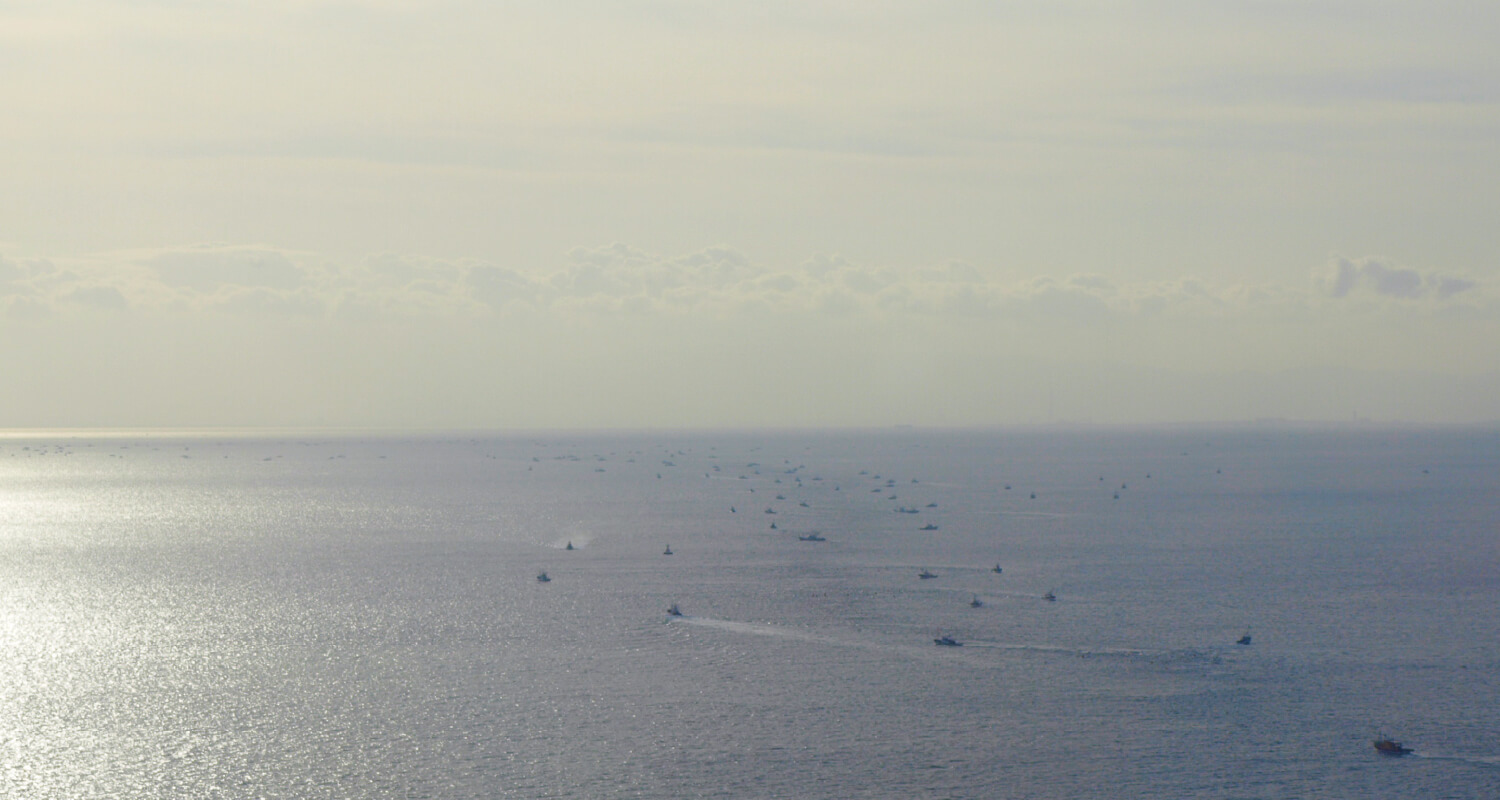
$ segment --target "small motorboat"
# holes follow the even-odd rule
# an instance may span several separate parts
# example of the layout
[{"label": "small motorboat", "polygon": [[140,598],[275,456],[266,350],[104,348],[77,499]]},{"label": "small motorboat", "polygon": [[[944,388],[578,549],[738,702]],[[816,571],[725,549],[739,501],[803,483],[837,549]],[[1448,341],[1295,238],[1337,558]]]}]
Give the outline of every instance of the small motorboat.
[{"label": "small motorboat", "polygon": [[1374,748],[1379,754],[1390,756],[1402,756],[1413,752],[1413,749],[1404,747],[1400,742],[1389,739],[1380,739],[1372,741]]},{"label": "small motorboat", "polygon": [[982,601],[975,595],[970,603],[971,607],[978,608],[984,605]]},{"label": "small motorboat", "polygon": [[799,541],[816,542],[822,542],[827,540],[819,532],[813,531],[807,535],[798,537]]},{"label": "small motorboat", "polygon": [[925,569],[923,569],[919,574],[919,579],[932,579],[938,577],[937,575]]},{"label": "small motorboat", "polygon": [[683,616],[683,614],[680,610],[678,604],[674,603],[669,606],[666,613],[670,616],[679,617]]},{"label": "small motorboat", "polygon": [[991,570],[997,574],[1004,573],[1000,564],[997,563]]},{"label": "small motorboat", "polygon": [[918,530],[923,531],[935,531],[939,529],[938,525],[931,523],[929,523]]},{"label": "small motorboat", "polygon": [[963,646],[962,642],[957,641],[952,636],[944,635],[934,639],[935,645],[949,647],[958,647]]},{"label": "small motorboat", "polygon": [[669,556],[674,554],[669,544],[665,548],[663,555]]},{"label": "small motorboat", "polygon": [[1236,640],[1236,645],[1250,645],[1252,640],[1251,634],[1247,631],[1243,636]]},{"label": "small motorboat", "polygon": [[566,545],[565,550],[571,551],[575,549],[571,541],[568,541]]},{"label": "small motorboat", "polygon": [[552,581],[551,579],[544,570],[537,575],[536,580],[543,583]]},{"label": "small motorboat", "polygon": [[1058,600],[1055,594],[1052,590],[1050,590],[1042,596],[1042,600],[1043,599],[1050,602]]}]

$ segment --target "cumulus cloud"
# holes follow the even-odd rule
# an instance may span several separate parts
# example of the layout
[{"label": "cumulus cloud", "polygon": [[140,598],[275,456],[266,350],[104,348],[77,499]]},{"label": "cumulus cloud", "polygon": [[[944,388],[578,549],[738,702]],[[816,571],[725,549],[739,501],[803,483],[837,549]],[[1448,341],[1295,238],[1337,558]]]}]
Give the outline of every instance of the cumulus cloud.
[{"label": "cumulus cloud", "polygon": [[1215,319],[1229,315],[1300,314],[1359,295],[1391,300],[1391,310],[1411,302],[1444,303],[1458,296],[1477,296],[1481,285],[1473,279],[1395,265],[1373,258],[1335,260],[1319,276],[1314,290],[1277,284],[1215,286],[1191,276],[1173,280],[1132,282],[1094,272],[1004,280],[993,270],[959,260],[909,268],[857,263],[838,254],[821,254],[787,268],[759,264],[738,250],[720,245],[681,255],[661,255],[625,243],[574,249],[549,268],[520,268],[473,259],[446,259],[387,253],[344,262],[315,254],[247,246],[207,245],[59,260],[0,258],[0,295],[9,316],[30,316],[60,308],[296,317],[378,318],[383,316],[480,318],[514,313],[662,315],[731,318],[740,315],[904,316],[1089,325],[1103,318],[1136,316]]},{"label": "cumulus cloud", "polygon": [[539,288],[536,282],[514,270],[488,265],[477,265],[470,268],[464,277],[464,283],[473,297],[493,309],[501,309],[508,303],[518,301],[530,302],[536,298]]},{"label": "cumulus cloud", "polygon": [[60,296],[63,301],[92,309],[113,311],[127,309],[129,304],[119,290],[111,286],[79,286],[65,292]]},{"label": "cumulus cloud", "polygon": [[302,286],[305,272],[284,253],[271,249],[208,245],[160,252],[144,259],[143,263],[154,269],[162,282],[170,286],[186,287],[199,291],[213,291],[225,286],[260,287],[269,289],[292,290]]},{"label": "cumulus cloud", "polygon": [[1319,282],[1324,292],[1332,298],[1343,298],[1364,294],[1403,300],[1413,300],[1430,296],[1445,299],[1477,288],[1477,283],[1473,280],[1407,267],[1393,266],[1382,260],[1373,258],[1352,259],[1341,257],[1335,259]]}]

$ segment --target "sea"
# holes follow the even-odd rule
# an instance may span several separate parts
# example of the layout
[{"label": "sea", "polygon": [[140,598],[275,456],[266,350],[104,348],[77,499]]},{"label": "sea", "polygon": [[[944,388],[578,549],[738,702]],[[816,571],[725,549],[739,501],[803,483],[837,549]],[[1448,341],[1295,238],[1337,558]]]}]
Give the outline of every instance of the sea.
[{"label": "sea", "polygon": [[[1266,425],[1140,429],[545,432],[382,436],[333,432],[31,432],[0,437],[0,798],[1500,798],[1500,429]],[[1411,753],[1384,757],[1371,744],[1398,739]]]}]

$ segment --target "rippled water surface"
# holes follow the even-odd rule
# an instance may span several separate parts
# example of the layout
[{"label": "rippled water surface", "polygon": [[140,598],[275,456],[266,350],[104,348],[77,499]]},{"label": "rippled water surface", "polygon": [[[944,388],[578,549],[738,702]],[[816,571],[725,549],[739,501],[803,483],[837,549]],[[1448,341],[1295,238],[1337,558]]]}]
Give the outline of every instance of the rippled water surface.
[{"label": "rippled water surface", "polygon": [[[0,439],[0,796],[33,798],[402,797],[1474,798],[1500,796],[1500,431],[1324,431],[1248,429],[1150,432],[553,434],[482,438],[290,439],[86,436]],[[1415,748],[1410,757],[1379,757],[1369,744],[1379,730]],[[933,646],[946,633],[963,647]]]}]

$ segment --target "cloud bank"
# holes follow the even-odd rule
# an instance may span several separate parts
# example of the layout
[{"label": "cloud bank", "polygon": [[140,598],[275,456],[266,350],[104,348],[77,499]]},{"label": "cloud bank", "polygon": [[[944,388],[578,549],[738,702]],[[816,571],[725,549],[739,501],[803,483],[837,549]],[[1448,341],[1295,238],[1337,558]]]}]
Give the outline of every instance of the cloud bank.
[{"label": "cloud bank", "polygon": [[662,255],[623,243],[574,249],[550,267],[523,269],[484,261],[382,253],[343,262],[318,254],[255,246],[209,244],[147,252],[106,253],[80,258],[0,259],[0,301],[14,317],[69,312],[81,309],[148,314],[237,314],[310,317],[451,316],[487,317],[522,310],[565,317],[604,315],[727,318],[748,315],[803,315],[1096,321],[1102,318],[1176,316],[1228,319],[1255,314],[1317,314],[1354,299],[1380,300],[1380,312],[1399,315],[1459,308],[1488,313],[1495,300],[1479,279],[1401,265],[1382,259],[1337,257],[1313,271],[1313,290],[1267,283],[1214,286],[1196,275],[1162,281],[1120,281],[1098,273],[1004,278],[1000,270],[957,261],[909,269],[855,263],[839,255],[819,254],[785,267],[762,265],[736,249],[720,246],[680,255]]}]

